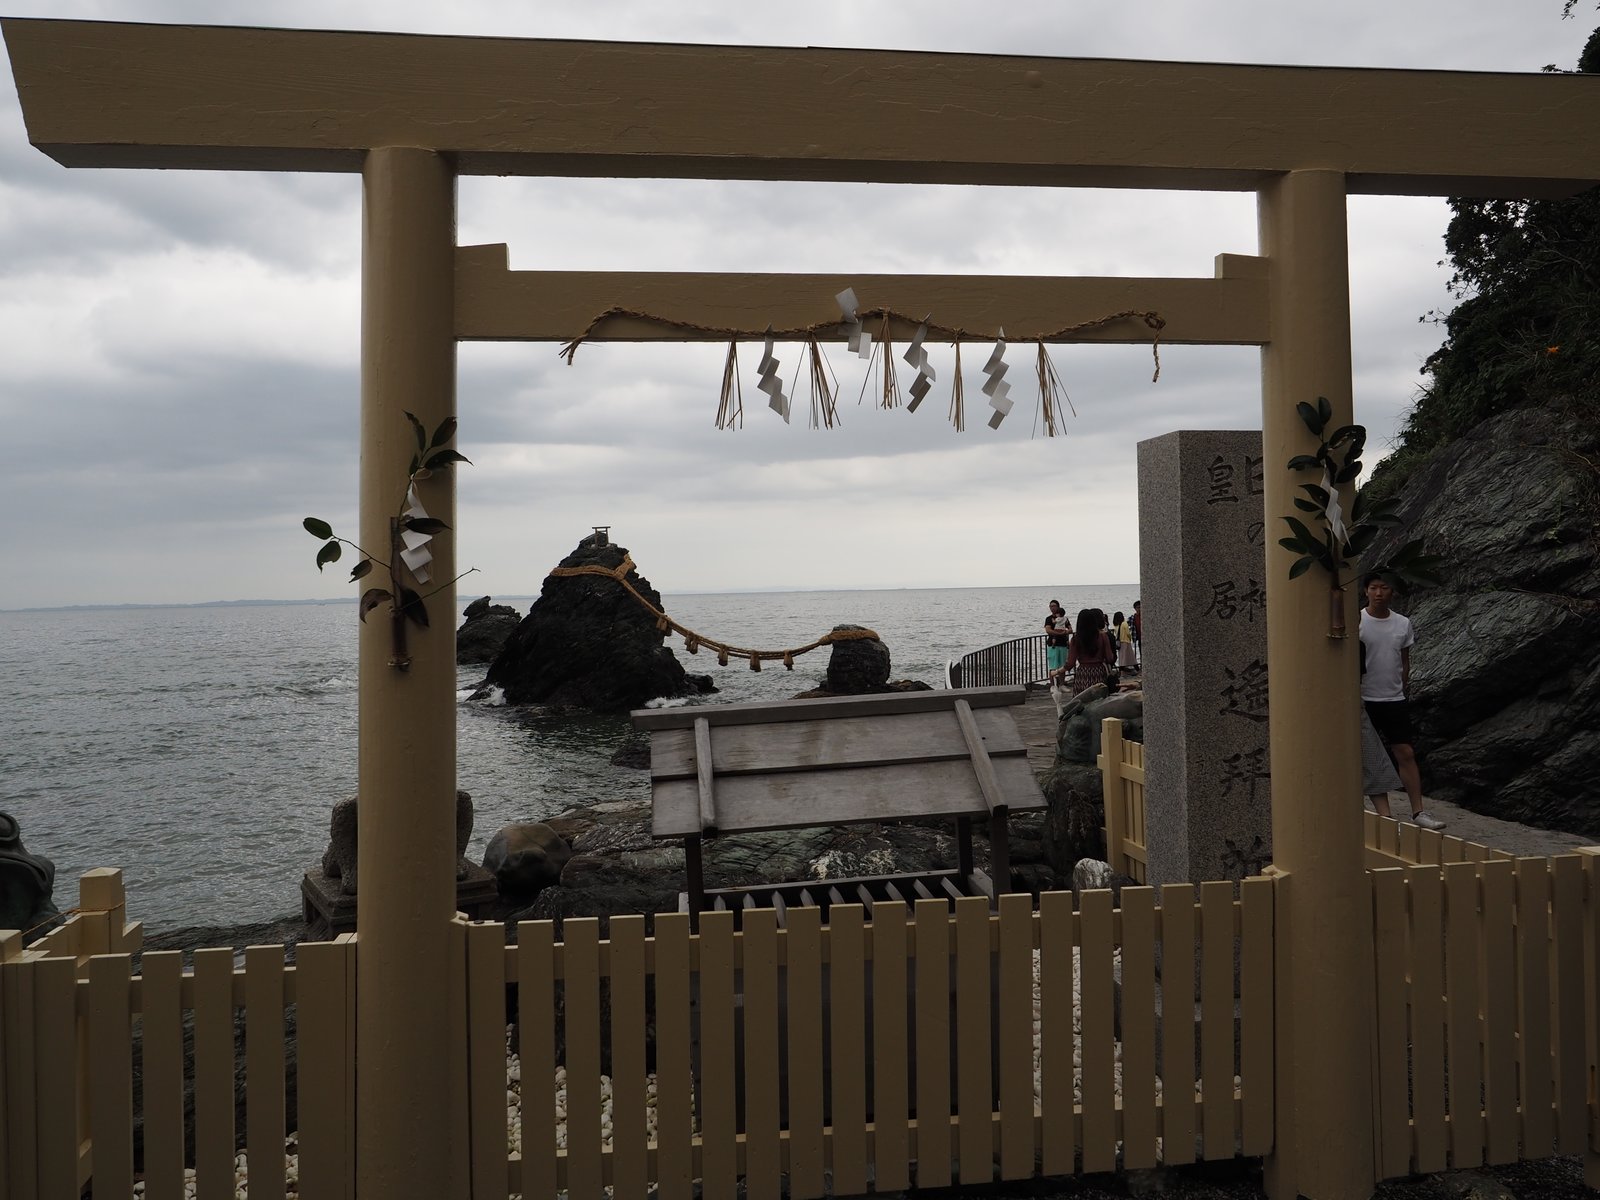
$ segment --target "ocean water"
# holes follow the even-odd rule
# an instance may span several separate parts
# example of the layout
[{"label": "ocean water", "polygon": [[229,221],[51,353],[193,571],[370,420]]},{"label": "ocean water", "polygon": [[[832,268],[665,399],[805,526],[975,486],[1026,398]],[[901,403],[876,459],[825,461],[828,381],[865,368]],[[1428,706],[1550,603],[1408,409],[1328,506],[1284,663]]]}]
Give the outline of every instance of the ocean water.
[{"label": "ocean water", "polygon": [[[75,903],[77,875],[90,867],[119,866],[125,872],[131,916],[154,928],[263,920],[299,909],[299,877],[325,850],[331,803],[356,791],[356,611],[350,604],[0,612],[0,809],[18,819],[27,848],[56,862],[58,906]],[[836,591],[663,596],[666,610],[685,626],[722,641],[769,650],[806,644],[842,622],[875,629],[892,651],[892,676],[941,685],[946,661],[995,642],[1038,632],[1051,597],[1075,615],[1082,607],[1131,610],[1135,586]],[[458,784],[473,794],[477,820],[469,855],[477,861],[492,833],[508,822],[546,817],[576,804],[649,795],[645,773],[610,765],[611,754],[634,735],[625,717],[578,716],[467,700],[485,670],[475,665],[459,671]],[[817,684],[827,665],[826,647],[798,659],[793,673],[769,662],[759,674],[740,661],[721,668],[707,652],[690,656],[676,637],[670,643],[689,671],[711,674],[721,691],[710,702],[778,701]],[[529,598],[495,597],[526,612]]]}]

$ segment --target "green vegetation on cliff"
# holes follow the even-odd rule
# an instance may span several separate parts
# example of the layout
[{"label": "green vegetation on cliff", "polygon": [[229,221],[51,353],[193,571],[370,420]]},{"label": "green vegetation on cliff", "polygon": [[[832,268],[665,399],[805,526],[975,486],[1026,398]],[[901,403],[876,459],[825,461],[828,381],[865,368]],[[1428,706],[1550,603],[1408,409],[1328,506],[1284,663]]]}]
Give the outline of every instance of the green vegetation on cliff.
[{"label": "green vegetation on cliff", "polygon": [[[1446,253],[1454,272],[1448,286],[1458,302],[1449,313],[1428,315],[1443,326],[1446,339],[1422,367],[1427,380],[1400,433],[1393,453],[1375,471],[1367,488],[1372,501],[1395,494],[1430,452],[1501,412],[1588,392],[1600,384],[1600,187],[1560,200],[1451,200],[1453,216],[1445,234]],[[1600,32],[1598,28],[1589,38],[1578,61],[1578,72],[1600,73]]]}]

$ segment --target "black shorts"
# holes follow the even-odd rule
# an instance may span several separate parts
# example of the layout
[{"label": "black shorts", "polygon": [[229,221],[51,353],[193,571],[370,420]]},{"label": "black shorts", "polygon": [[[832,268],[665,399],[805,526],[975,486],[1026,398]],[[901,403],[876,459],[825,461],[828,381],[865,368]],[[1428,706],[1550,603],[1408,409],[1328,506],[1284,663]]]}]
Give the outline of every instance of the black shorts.
[{"label": "black shorts", "polygon": [[1384,702],[1364,701],[1364,707],[1374,727],[1385,745],[1412,745],[1414,740],[1409,700]]}]

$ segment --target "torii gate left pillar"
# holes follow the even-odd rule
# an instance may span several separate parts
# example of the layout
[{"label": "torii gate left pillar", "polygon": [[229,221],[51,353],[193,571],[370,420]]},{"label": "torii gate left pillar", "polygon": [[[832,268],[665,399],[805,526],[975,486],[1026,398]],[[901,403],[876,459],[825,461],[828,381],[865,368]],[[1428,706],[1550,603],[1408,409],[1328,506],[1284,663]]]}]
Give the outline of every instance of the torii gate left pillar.
[{"label": "torii gate left pillar", "polygon": [[[359,654],[359,740],[360,818],[356,1027],[356,1169],[360,1195],[451,1197],[461,1194],[446,1099],[450,1093],[450,977],[437,967],[449,961],[454,892],[456,756],[454,585],[454,538],[432,541],[431,580],[441,585],[427,605],[439,627],[409,641],[410,666],[397,668],[386,604],[361,626]],[[363,167],[360,543],[375,554],[391,543],[390,519],[399,516],[415,442],[408,411],[430,431],[456,412],[453,261],[456,237],[456,171],[446,156],[426,149],[383,147],[367,152]],[[454,470],[445,470],[417,484],[418,498],[431,515],[455,526]]]}]

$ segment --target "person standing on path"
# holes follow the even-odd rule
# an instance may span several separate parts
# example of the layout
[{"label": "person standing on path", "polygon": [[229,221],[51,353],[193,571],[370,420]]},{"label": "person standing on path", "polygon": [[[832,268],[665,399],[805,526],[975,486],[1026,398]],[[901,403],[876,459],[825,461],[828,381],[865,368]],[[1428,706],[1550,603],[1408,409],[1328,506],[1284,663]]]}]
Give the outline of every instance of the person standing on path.
[{"label": "person standing on path", "polygon": [[[1360,614],[1360,637],[1365,668],[1361,681],[1361,699],[1371,722],[1389,750],[1411,806],[1413,822],[1424,829],[1439,830],[1446,823],[1423,810],[1419,770],[1414,751],[1414,739],[1408,695],[1411,647],[1415,644],[1415,630],[1409,618],[1389,608],[1395,591],[1382,574],[1376,571],[1364,576],[1363,587],[1367,605]],[[1380,816],[1390,816],[1387,794],[1374,797],[1374,806]]]},{"label": "person standing on path", "polygon": [[1050,600],[1049,611],[1044,621],[1044,630],[1046,638],[1047,664],[1052,685],[1060,685],[1064,680],[1069,644],[1073,629],[1070,621],[1058,600]]}]

